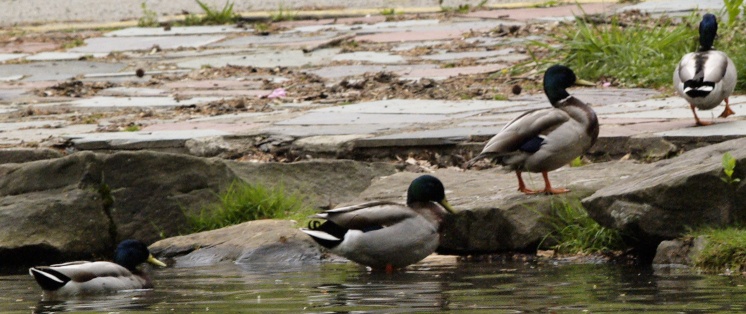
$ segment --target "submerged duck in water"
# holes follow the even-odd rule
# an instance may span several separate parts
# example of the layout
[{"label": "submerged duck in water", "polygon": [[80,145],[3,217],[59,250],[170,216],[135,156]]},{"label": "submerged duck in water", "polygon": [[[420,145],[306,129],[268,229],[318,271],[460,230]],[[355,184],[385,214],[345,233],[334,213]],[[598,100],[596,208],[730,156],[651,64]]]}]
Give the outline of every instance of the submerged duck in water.
[{"label": "submerged duck in water", "polygon": [[109,293],[121,290],[143,289],[152,288],[152,284],[148,276],[136,268],[138,265],[146,262],[163,267],[167,265],[153,257],[143,242],[135,240],[125,240],[120,243],[115,252],[114,262],[99,261],[95,262],[80,261],[48,266],[38,266],[30,268],[29,272],[41,287],[47,296],[67,296],[72,295]]},{"label": "submerged duck in water", "polygon": [[377,270],[391,271],[418,262],[434,252],[439,245],[440,227],[444,217],[454,212],[446,199],[444,187],[440,180],[430,175],[424,175],[413,180],[408,189],[406,205],[392,202],[371,202],[328,210],[313,216],[325,220],[322,224],[318,221],[309,223],[309,228],[300,229],[318,243],[334,253]]}]

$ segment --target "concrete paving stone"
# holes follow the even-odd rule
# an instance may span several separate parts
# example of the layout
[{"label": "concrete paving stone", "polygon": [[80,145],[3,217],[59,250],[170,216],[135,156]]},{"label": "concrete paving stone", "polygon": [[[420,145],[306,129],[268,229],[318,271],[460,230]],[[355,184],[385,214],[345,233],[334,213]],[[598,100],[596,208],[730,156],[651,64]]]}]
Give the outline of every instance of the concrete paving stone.
[{"label": "concrete paving stone", "polygon": [[468,58],[477,59],[499,56],[503,56],[512,54],[516,54],[514,49],[510,48],[495,50],[477,51],[455,52],[449,52],[441,51],[437,54],[425,55],[418,57],[426,60],[447,61],[460,60]]},{"label": "concrete paving stone", "polygon": [[689,127],[656,133],[656,135],[667,137],[701,137],[724,136],[726,137],[731,136],[746,136],[746,121],[742,120],[718,122],[704,127],[697,127],[693,126],[693,121],[689,123]]},{"label": "concrete paving stone", "polygon": [[200,35],[230,34],[234,33],[253,32],[253,29],[239,28],[234,25],[218,25],[214,26],[175,26],[166,31],[164,27],[132,27],[109,32],[103,35],[106,37],[135,37],[158,36],[167,36]]},{"label": "concrete paving stone", "polygon": [[520,44],[533,41],[546,42],[546,38],[543,36],[533,35],[529,35],[531,36],[513,38],[503,37],[482,37],[480,36],[467,38],[463,41],[476,45],[478,47],[492,47],[496,46],[509,45]]},{"label": "concrete paving stone", "polygon": [[258,89],[263,86],[263,82],[260,81],[265,77],[247,77],[249,78],[239,80],[235,79],[231,80],[227,79],[223,80],[189,80],[168,82],[163,85],[163,88],[168,89],[186,89],[190,90],[197,89],[219,89],[223,90],[246,89]]},{"label": "concrete paving stone", "polygon": [[44,51],[50,51],[58,49],[58,44],[51,42],[40,42],[24,41],[22,42],[11,42],[0,46],[0,53],[28,53],[32,54]]},{"label": "concrete paving stone", "polygon": [[401,63],[405,63],[406,61],[403,56],[397,55],[393,55],[388,53],[369,51],[362,51],[360,52],[344,53],[336,55],[331,60],[338,61],[360,61],[370,63],[392,64]]},{"label": "concrete paving stone", "polygon": [[[652,99],[634,102],[625,102],[614,104],[612,108],[616,107],[615,111],[607,109],[598,109],[602,112],[607,113],[606,116],[610,118],[669,118],[667,119],[679,118],[684,119],[693,117],[691,110],[685,100],[679,97],[670,97],[661,99]],[[737,113],[730,117],[737,117],[746,116],[746,95],[741,95],[730,97],[731,109]],[[724,103],[711,110],[697,110],[698,116],[702,119],[715,119],[722,111],[724,107]]]},{"label": "concrete paving stone", "polygon": [[11,75],[7,76],[0,76],[0,82],[9,82],[18,81],[24,78],[26,76],[22,75]]},{"label": "concrete paving stone", "polygon": [[41,52],[25,58],[26,60],[31,61],[58,61],[79,60],[85,57],[90,56],[94,58],[103,58],[109,55],[106,53],[86,53],[64,52]]},{"label": "concrete paving stone", "polygon": [[445,145],[450,145],[462,142],[473,136],[480,136],[489,137],[499,132],[502,126],[498,127],[474,127],[452,128],[399,133],[363,139],[355,141],[354,147],[377,147],[400,146],[422,146]]},{"label": "concrete paving stone", "polygon": [[521,102],[474,100],[455,101],[435,100],[409,99],[392,99],[386,100],[375,101],[339,106],[335,106],[311,110],[314,113],[352,113],[385,114],[424,115],[430,114],[435,115],[444,115],[460,113],[485,111],[504,106],[511,106],[525,104]]},{"label": "concrete paving stone", "polygon": [[42,121],[36,121],[14,122],[0,123],[0,132],[5,132],[20,129],[50,128],[55,128],[67,125],[69,123],[64,120],[46,120]]},{"label": "concrete paving stone", "polygon": [[25,57],[29,55],[28,54],[22,53],[0,53],[0,63],[3,63],[7,61],[20,59]]},{"label": "concrete paving stone", "polygon": [[340,34],[337,32],[321,32],[323,33],[309,34],[287,33],[273,34],[266,36],[254,35],[242,36],[211,44],[210,47],[245,47],[268,46],[277,46],[305,44],[332,39]]},{"label": "concrete paving stone", "polygon": [[651,119],[608,119],[600,118],[599,122],[601,126],[599,136],[602,137],[625,137],[654,134],[658,132],[675,130],[693,126],[693,121],[681,120],[682,119],[673,120]]},{"label": "concrete paving stone", "polygon": [[335,48],[333,49],[320,49],[306,54],[299,50],[260,50],[255,53],[244,55],[235,55],[213,56],[198,58],[185,59],[181,61],[177,61],[177,65],[182,68],[200,69],[202,66],[223,67],[227,65],[242,66],[249,66],[265,68],[276,67],[280,66],[287,67],[298,67],[310,65],[323,65],[329,63],[333,57],[341,50]]},{"label": "concrete paving stone", "polygon": [[188,121],[180,121],[182,122],[168,123],[152,124],[144,127],[141,131],[149,132],[160,131],[177,131],[200,130],[211,130],[220,131],[229,134],[238,134],[247,133],[254,130],[258,130],[268,125],[267,124],[246,122],[247,123],[228,123],[210,122]]},{"label": "concrete paving stone", "polygon": [[185,141],[189,139],[204,137],[219,136],[229,135],[229,133],[221,131],[220,130],[188,130],[166,131],[140,132],[114,132],[98,133],[76,134],[63,136],[72,142],[75,148],[83,150],[110,149],[142,149],[163,148],[182,147]]},{"label": "concrete paving stone", "polygon": [[397,31],[404,29],[415,27],[426,27],[436,25],[440,23],[440,20],[431,19],[429,20],[411,20],[391,22],[385,22],[370,24],[353,24],[355,25],[337,23],[337,24],[314,25],[297,27],[289,31],[290,32],[317,33],[316,32],[332,30],[340,32],[346,32],[355,31],[359,33],[364,32],[370,33],[370,32]]},{"label": "concrete paving stone", "polygon": [[512,54],[492,57],[479,60],[477,60],[477,63],[511,63],[511,64],[516,62],[526,60],[530,58],[531,57],[525,54],[521,54],[515,53],[517,54]]},{"label": "concrete paving stone", "polygon": [[463,75],[486,73],[492,73],[507,68],[508,66],[504,64],[484,64],[486,65],[463,67],[448,68],[413,70],[402,78],[415,79],[428,78],[436,80],[443,80],[452,77]]},{"label": "concrete paving stone", "polygon": [[35,62],[23,64],[16,64],[0,65],[0,77],[5,77],[21,75],[25,76],[24,81],[61,81],[81,75],[96,73],[118,72],[127,66],[126,64],[120,63],[90,62],[91,61],[62,61],[60,62]]},{"label": "concrete paving stone", "polygon": [[164,71],[157,70],[153,71],[149,70],[145,72],[145,76],[141,78],[137,76],[135,71],[121,72],[92,73],[83,75],[84,78],[89,79],[95,79],[100,78],[107,79],[130,79],[134,77],[138,78],[140,80],[147,81],[146,77],[151,77],[154,75],[172,75],[183,74],[191,72],[191,70],[186,70],[183,69],[179,70],[162,70]]},{"label": "concrete paving stone", "polygon": [[110,108],[133,107],[173,107],[191,105],[213,101],[222,99],[218,97],[196,97],[177,101],[171,97],[119,97],[97,96],[96,97],[81,99],[70,102],[70,105],[74,107],[93,108]]},{"label": "concrete paving stone", "polygon": [[[47,127],[43,125],[30,127],[22,125],[25,123],[20,123],[7,130],[0,131],[0,146],[17,146],[26,143],[39,143],[55,137],[63,136],[69,134],[73,134],[89,132],[94,132],[98,126],[94,124],[82,124],[66,125],[62,124],[56,125],[52,125],[52,127]],[[0,130],[2,129],[2,124],[0,124]]]},{"label": "concrete paving stone", "polygon": [[532,20],[539,18],[554,17],[563,17],[567,16],[582,15],[584,11],[587,14],[598,14],[612,11],[616,6],[609,3],[589,3],[579,4],[580,8],[575,4],[555,6],[546,8],[528,8],[510,9],[484,10],[471,12],[463,16],[474,18],[493,19],[506,19],[523,21]]},{"label": "concrete paving stone", "polygon": [[361,134],[370,134],[407,127],[411,126],[411,123],[406,123],[392,124],[357,124],[335,125],[312,125],[308,126],[294,125],[275,125],[271,127],[265,128],[266,133],[292,136],[297,137],[304,137],[324,135],[338,135]]},{"label": "concrete paving stone", "polygon": [[722,0],[699,0],[695,1],[689,0],[650,0],[642,2],[633,5],[623,6],[616,11],[624,11],[639,10],[643,12],[655,14],[677,12],[688,12],[696,10],[719,12],[724,6]]},{"label": "concrete paving stone", "polygon": [[356,65],[328,66],[305,71],[308,73],[314,74],[327,79],[335,79],[344,77],[361,75],[365,73],[376,73],[386,71],[394,72],[400,75],[407,75],[415,70],[436,69],[440,67],[435,64],[411,64],[409,65]]},{"label": "concrete paving stone", "polygon": [[356,36],[355,40],[362,42],[385,43],[400,42],[423,41],[446,40],[461,38],[463,32],[460,30],[437,30],[433,31],[408,31],[402,32],[380,33]]},{"label": "concrete paving stone", "polygon": [[339,24],[352,25],[369,24],[385,22],[386,17],[382,15],[369,15],[360,17],[338,18],[315,19],[275,22],[274,25],[282,29],[295,29],[301,27],[307,26],[330,25]]},{"label": "concrete paving stone", "polygon": [[229,98],[244,97],[259,97],[269,95],[273,90],[210,90],[204,89],[202,90],[188,90],[176,91],[175,93],[181,96],[192,96],[215,97]]},{"label": "concrete paving stone", "polygon": [[168,94],[167,90],[161,89],[150,88],[130,87],[115,87],[102,90],[97,93],[98,96],[116,96],[120,97],[145,96],[163,96]]},{"label": "concrete paving stone", "polygon": [[424,47],[433,47],[437,46],[451,43],[451,41],[425,41],[421,42],[408,42],[402,43],[392,48],[391,51],[398,52],[404,51],[408,51],[414,49]]},{"label": "concrete paving stone", "polygon": [[[11,101],[16,98],[28,92],[30,90],[22,88],[18,88],[8,89],[0,88],[0,101],[2,102]],[[2,112],[2,109],[0,109],[0,112]]]},{"label": "concrete paving stone", "polygon": [[312,152],[335,152],[337,151],[346,144],[354,141],[370,137],[370,134],[344,134],[342,135],[322,135],[306,137],[297,140],[293,142],[293,146],[302,147],[303,151]]},{"label": "concrete paving stone", "polygon": [[428,123],[437,122],[450,119],[448,115],[440,114],[387,114],[367,113],[345,112],[335,112],[333,115],[328,112],[311,112],[304,115],[284,121],[279,122],[274,125],[311,125],[315,126],[322,125],[346,125],[369,124],[399,124]]},{"label": "concrete paving stone", "polygon": [[225,36],[153,36],[149,37],[104,37],[90,38],[85,40],[86,45],[69,49],[68,52],[97,53],[109,53],[117,51],[151,50],[155,45],[164,50],[182,48],[196,48],[205,46],[225,38]]}]

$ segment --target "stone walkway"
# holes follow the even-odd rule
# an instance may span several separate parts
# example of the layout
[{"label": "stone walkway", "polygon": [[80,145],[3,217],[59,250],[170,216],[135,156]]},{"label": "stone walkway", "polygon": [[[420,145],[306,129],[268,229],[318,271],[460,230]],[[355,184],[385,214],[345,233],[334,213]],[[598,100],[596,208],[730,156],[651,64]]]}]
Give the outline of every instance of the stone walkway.
[{"label": "stone walkway", "polygon": [[[229,65],[271,69],[280,67],[317,75],[331,84],[370,72],[392,71],[403,80],[442,80],[456,76],[500,71],[514,62],[530,57],[515,47],[516,40],[493,37],[470,37],[465,34],[527,23],[547,23],[570,18],[580,10],[574,4],[549,8],[531,8],[478,11],[458,16],[448,21],[424,19],[388,22],[380,15],[322,20],[286,22],[287,31],[266,36],[255,35],[253,30],[231,26],[175,27],[167,31],[162,28],[127,28],[109,32],[100,37],[87,39],[82,46],[62,50],[55,44],[29,41],[0,46],[0,84],[0,148],[66,145],[69,150],[155,149],[209,156],[216,155],[242,143],[261,148],[285,146],[312,157],[334,155],[354,150],[468,145],[489,138],[507,122],[528,109],[548,107],[544,94],[514,96],[506,100],[466,100],[460,101],[393,99],[339,105],[280,96],[270,111],[172,117],[162,112],[204,105],[217,100],[244,97],[263,97],[283,91],[262,89],[264,81],[280,83],[288,79],[280,75],[241,76],[208,80],[186,79],[143,88],[153,75],[195,73],[207,68],[215,69]],[[682,143],[716,142],[746,135],[746,96],[730,97],[735,114],[727,119],[716,119],[719,109],[699,114],[706,120],[717,120],[717,125],[694,129],[691,113],[684,100],[677,97],[664,97],[656,90],[607,88],[600,85],[595,88],[575,89],[571,93],[592,105],[599,115],[602,126],[596,153],[612,153],[628,143],[630,139],[659,138]],[[582,4],[583,10],[589,14],[639,9],[655,12],[685,12],[697,7],[714,8],[718,5],[711,1],[652,1],[628,6],[604,3]],[[45,96],[34,93],[72,78],[91,83],[117,82],[124,86],[104,88],[92,97]],[[323,44],[333,40],[351,38],[358,42],[392,44],[392,50],[344,52],[338,48],[323,48]],[[109,125],[134,116],[143,128],[134,132],[101,132]],[[464,52],[450,52],[437,47],[456,39],[477,43],[483,49]],[[421,48],[432,49],[435,53],[409,57],[406,52]],[[460,66],[455,62],[468,58],[475,60],[474,66]],[[294,86],[285,86],[284,92],[292,96]],[[138,77],[135,69],[143,69],[146,75]],[[83,121],[74,117],[90,117]]]}]

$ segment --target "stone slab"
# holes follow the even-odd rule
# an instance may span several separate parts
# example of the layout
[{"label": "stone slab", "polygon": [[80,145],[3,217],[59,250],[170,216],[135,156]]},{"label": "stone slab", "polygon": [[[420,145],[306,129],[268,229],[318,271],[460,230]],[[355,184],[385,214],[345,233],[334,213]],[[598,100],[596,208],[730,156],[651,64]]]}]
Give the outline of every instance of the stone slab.
[{"label": "stone slab", "polygon": [[114,108],[137,107],[171,107],[192,105],[221,99],[217,97],[198,97],[177,101],[171,97],[119,97],[97,96],[90,98],[76,100],[70,103],[73,107],[92,108]]},{"label": "stone slab", "polygon": [[[514,54],[517,54],[514,49],[510,48],[495,50],[469,51],[463,52],[448,52],[442,51],[436,54],[425,55],[418,57],[425,60],[448,61],[461,60],[469,58],[476,59],[481,59],[490,57],[503,56]],[[526,57],[528,57],[523,54],[520,54]]]},{"label": "stone slab", "polygon": [[486,64],[486,65],[462,67],[431,69],[415,69],[402,77],[406,79],[415,79],[428,78],[438,80],[442,80],[461,75],[467,75],[485,73],[492,73],[507,68],[509,65],[501,64]]},{"label": "stone slab", "polygon": [[306,71],[319,76],[323,78],[332,79],[361,75],[365,73],[376,73],[386,71],[397,73],[397,74],[406,76],[414,70],[436,69],[440,67],[435,64],[411,64],[407,65],[355,65],[333,66],[326,66]]},{"label": "stone slab", "polygon": [[355,141],[354,147],[379,147],[402,146],[423,146],[446,145],[452,145],[463,142],[474,136],[486,137],[490,137],[500,131],[502,126],[498,127],[473,127],[451,128],[401,133],[362,139]]},{"label": "stone slab", "polygon": [[271,134],[288,135],[288,136],[301,137],[329,135],[369,134],[391,130],[398,129],[410,126],[412,124],[395,124],[358,124],[336,125],[312,125],[308,126],[296,125],[276,125],[265,129],[265,131]]},{"label": "stone slab", "polygon": [[723,1],[719,0],[700,0],[696,1],[686,0],[651,0],[619,8],[618,11],[625,11],[640,10],[640,11],[654,14],[658,13],[687,12],[695,10],[712,11],[717,12],[723,8]]},{"label": "stone slab", "polygon": [[527,8],[511,9],[483,10],[467,13],[463,16],[474,18],[493,19],[506,19],[524,21],[533,20],[539,18],[562,17],[581,15],[585,12],[587,14],[598,14],[612,11],[615,6],[609,3],[588,3],[580,4],[580,8],[576,4],[555,6],[547,8]]},{"label": "stone slab", "polygon": [[64,121],[36,121],[34,122],[0,123],[0,145],[17,146],[26,143],[40,143],[51,138],[62,136],[68,134],[73,134],[85,132],[94,132],[98,126],[94,124],[81,124],[69,125]]},{"label": "stone slab", "polygon": [[321,32],[323,33],[311,34],[283,33],[279,34],[273,34],[266,36],[252,35],[237,37],[209,45],[213,47],[246,47],[269,46],[280,46],[291,45],[308,44],[312,42],[315,42],[332,39],[340,34],[336,32]]},{"label": "stone slab", "polygon": [[406,42],[421,41],[451,40],[461,38],[462,36],[462,30],[432,30],[412,31],[381,33],[362,35],[356,36],[355,40],[363,42],[384,43]]},{"label": "stone slab", "polygon": [[401,124],[424,123],[431,123],[449,119],[448,116],[441,114],[386,114],[351,112],[336,112],[333,114],[326,112],[312,112],[301,116],[274,124],[277,125],[346,125],[369,124]]},{"label": "stone slab", "polygon": [[254,80],[250,77],[244,80],[236,80],[238,79],[230,80],[189,80],[169,82],[163,84],[163,87],[167,89],[186,89],[190,90],[197,89],[219,89],[223,90],[244,89],[257,89],[264,85],[263,84],[258,77]]},{"label": "stone slab", "polygon": [[149,88],[131,87],[115,87],[102,90],[97,93],[98,96],[117,96],[121,97],[144,96],[163,96],[167,94],[167,91],[162,89]]},{"label": "stone slab", "polygon": [[257,130],[268,125],[261,123],[253,123],[249,121],[245,121],[241,123],[229,123],[211,122],[189,121],[185,121],[183,122],[152,124],[145,127],[140,131],[150,132],[157,131],[177,131],[200,130],[212,130],[224,132],[227,134],[235,134],[246,133],[253,130]]},{"label": "stone slab", "polygon": [[229,55],[205,57],[177,61],[177,65],[182,68],[200,69],[202,66],[223,67],[227,65],[244,66],[249,66],[265,68],[282,66],[283,67],[298,67],[310,65],[321,65],[329,63],[333,57],[339,52],[339,49],[322,49],[306,54],[299,50],[262,50],[252,54],[246,55]]},{"label": "stone slab", "polygon": [[656,135],[667,137],[710,137],[721,136],[725,137],[734,136],[746,136],[746,121],[741,120],[737,121],[718,122],[704,127],[697,127],[693,126],[693,120],[689,123],[690,127],[656,133]]},{"label": "stone slab", "polygon": [[381,15],[368,15],[359,17],[339,18],[313,19],[298,20],[275,22],[272,24],[283,29],[294,29],[305,26],[331,25],[338,24],[342,24],[353,25],[381,23],[386,21],[386,17]]},{"label": "stone slab", "polygon": [[356,24],[352,25],[348,24],[327,24],[303,26],[297,27],[290,31],[291,32],[315,33],[321,31],[332,30],[340,32],[348,32],[352,31],[359,32],[380,32],[388,30],[399,30],[403,28],[422,27],[426,27],[436,25],[440,23],[440,20],[430,19],[428,20],[411,20],[391,22],[384,22],[372,24]]},{"label": "stone slab", "polygon": [[201,35],[228,34],[235,33],[250,32],[254,31],[251,29],[239,28],[234,25],[218,25],[214,26],[185,26],[181,27],[177,26],[171,27],[168,31],[163,27],[133,27],[121,29],[104,34],[105,37],[135,37],[158,36],[168,36]]},{"label": "stone slab", "polygon": [[126,64],[118,63],[93,62],[87,61],[62,61],[60,62],[36,62],[24,64],[16,64],[0,65],[0,77],[5,77],[21,75],[25,76],[24,81],[61,81],[81,75],[96,73],[118,72],[127,66]]},{"label": "stone slab", "polygon": [[90,134],[78,134],[63,136],[72,142],[76,149],[85,150],[110,149],[141,149],[164,148],[183,147],[185,141],[189,139],[204,137],[223,136],[229,133],[215,130],[182,130],[177,131],[130,132],[88,133]]},{"label": "stone slab", "polygon": [[531,57],[525,54],[510,54],[508,55],[496,56],[494,57],[477,60],[477,63],[511,63],[511,64],[516,62],[526,60],[530,58]]},{"label": "stone slab", "polygon": [[498,101],[469,100],[461,101],[430,100],[408,99],[391,99],[386,100],[367,102],[355,104],[315,109],[311,112],[318,113],[355,113],[378,114],[431,115],[444,115],[471,112],[480,112],[506,106],[522,105],[525,103],[520,102]]},{"label": "stone slab", "polygon": [[393,64],[400,63],[404,63],[407,61],[403,57],[399,55],[395,55],[381,52],[365,51],[360,52],[344,53],[336,55],[331,60],[338,61],[360,61],[370,63]]},{"label": "stone slab", "polygon": [[102,58],[106,57],[109,53],[93,53],[71,52],[41,52],[25,58],[26,60],[33,61],[56,61],[79,60],[85,57]]},{"label": "stone slab", "polygon": [[4,45],[0,45],[0,53],[38,53],[38,52],[55,50],[58,48],[58,44],[51,42],[41,42],[24,41],[20,42],[11,42]]},{"label": "stone slab", "polygon": [[[0,89],[0,101],[10,101],[22,95],[27,92],[29,91],[25,89]],[[4,108],[0,107],[0,113],[9,112],[15,111],[15,109],[9,108]]]},{"label": "stone slab", "polygon": [[3,63],[7,61],[15,60],[23,58],[27,56],[28,56],[28,54],[22,53],[0,53],[0,63]]},{"label": "stone slab", "polygon": [[104,37],[90,38],[85,40],[86,45],[69,49],[68,52],[97,53],[108,53],[118,51],[151,50],[155,45],[164,50],[182,48],[199,48],[226,38],[223,36],[152,36],[150,37]]}]

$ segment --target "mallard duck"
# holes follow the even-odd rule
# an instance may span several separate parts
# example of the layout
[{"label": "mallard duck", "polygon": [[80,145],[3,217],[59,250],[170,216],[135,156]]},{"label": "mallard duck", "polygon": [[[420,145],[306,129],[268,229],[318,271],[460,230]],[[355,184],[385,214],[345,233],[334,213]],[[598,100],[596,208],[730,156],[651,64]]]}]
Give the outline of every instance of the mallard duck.
[{"label": "mallard duck", "polygon": [[455,212],[447,201],[442,182],[434,176],[424,175],[412,181],[408,189],[406,205],[392,202],[377,201],[328,210],[313,216],[315,218],[324,219],[326,222],[312,221],[307,228],[300,229],[318,243],[334,253],[377,270],[385,270],[389,272],[396,268],[401,268],[420,261],[435,251],[439,244],[439,231],[441,223],[445,216]]},{"label": "mallard duck", "polygon": [[717,32],[718,26],[716,17],[709,13],[704,15],[699,25],[700,46],[698,51],[686,54],[681,60],[675,70],[673,76],[674,85],[679,95],[687,100],[694,115],[696,125],[701,126],[712,124],[708,122],[703,122],[698,118],[695,107],[701,110],[713,109],[725,100],[725,108],[719,117],[724,118],[734,113],[729,106],[728,98],[734,90],[737,80],[737,71],[733,62],[724,52],[713,49],[713,45]]},{"label": "mallard duck", "polygon": [[93,294],[108,293],[123,290],[152,288],[152,284],[146,274],[136,268],[140,264],[146,262],[163,267],[167,266],[153,256],[143,242],[135,240],[125,240],[120,243],[115,251],[114,262],[99,261],[95,262],[80,261],[48,266],[39,266],[30,268],[29,272],[35,279],[47,296],[63,296],[83,294]]},{"label": "mallard duck", "polygon": [[[591,82],[577,79],[573,71],[566,66],[554,65],[544,73],[544,90],[553,108],[532,110],[524,113],[504,126],[498,133],[488,141],[480,154],[467,162],[466,167],[470,167],[480,159],[494,157],[496,162],[515,172],[518,179],[518,190],[526,194],[534,194],[539,193],[552,194],[567,193],[568,189],[552,187],[547,172],[560,168],[584,153],[596,142],[599,132],[599,124],[595,112],[587,105],[567,92],[566,88],[576,84],[594,86]],[[522,177],[522,171],[541,172],[545,183],[545,188],[538,191],[527,189]]]}]

